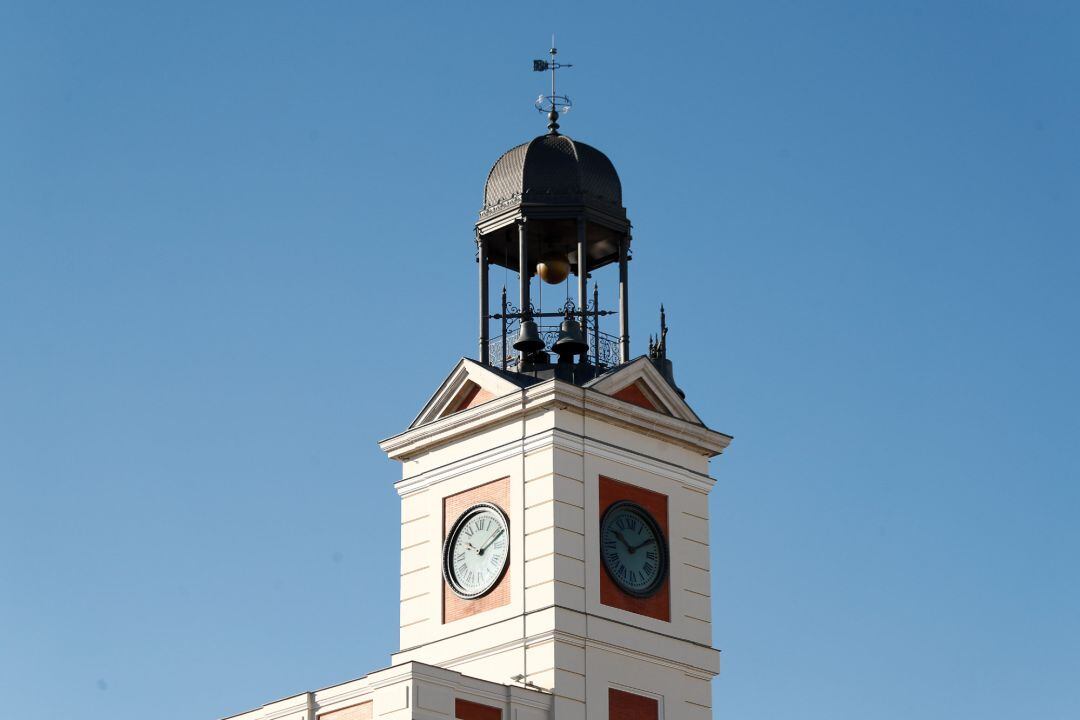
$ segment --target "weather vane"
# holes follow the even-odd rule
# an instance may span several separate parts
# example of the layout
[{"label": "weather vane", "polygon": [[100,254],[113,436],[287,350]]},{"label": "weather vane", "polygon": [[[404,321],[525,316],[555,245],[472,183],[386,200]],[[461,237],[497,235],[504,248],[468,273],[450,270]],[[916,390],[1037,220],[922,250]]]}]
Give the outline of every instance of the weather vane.
[{"label": "weather vane", "polygon": [[561,68],[573,67],[572,64],[556,62],[557,50],[555,46],[555,38],[553,34],[551,50],[549,50],[550,60],[533,60],[533,70],[538,72],[551,71],[551,95],[540,95],[535,102],[535,106],[539,112],[547,114],[549,121],[548,127],[552,134],[556,134],[559,126],[557,121],[560,113],[564,114],[570,111],[572,107],[572,103],[569,97],[565,95],[558,95],[556,91],[556,71]]}]

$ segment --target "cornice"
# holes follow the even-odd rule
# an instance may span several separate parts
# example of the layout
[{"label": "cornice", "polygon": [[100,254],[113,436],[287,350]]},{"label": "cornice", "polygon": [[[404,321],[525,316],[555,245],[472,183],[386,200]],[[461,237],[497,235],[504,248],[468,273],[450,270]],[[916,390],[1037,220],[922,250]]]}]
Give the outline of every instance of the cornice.
[{"label": "cornice", "polygon": [[623,208],[614,204],[592,201],[586,198],[575,198],[576,202],[568,204],[550,204],[550,196],[544,196],[543,202],[532,202],[518,194],[514,197],[505,198],[481,209],[475,227],[483,236],[511,225],[523,218],[536,219],[557,219],[586,214],[589,219],[613,230],[623,232],[629,231],[632,225]]},{"label": "cornice", "polygon": [[[711,670],[667,658],[609,643],[577,634],[559,630],[551,630],[531,636],[526,640],[530,646],[541,643],[557,641],[571,644],[577,647],[588,649],[599,649],[633,659],[647,662],[678,670],[694,677],[706,680],[712,680],[718,673]],[[719,654],[719,650],[694,644],[694,648],[703,651]]]},{"label": "cornice", "polygon": [[595,456],[614,461],[648,473],[676,481],[694,490],[708,494],[717,482],[713,477],[673,463],[586,436],[582,436],[560,430],[553,430],[552,435],[553,443],[556,447],[576,452],[584,451]]},{"label": "cornice", "polygon": [[512,420],[537,409],[538,406],[550,401],[553,380],[519,391],[515,391],[473,407],[416,427],[380,442],[380,448],[392,459],[405,460],[466,435],[474,434],[493,425]]},{"label": "cornice", "polygon": [[576,453],[584,452],[678,482],[689,488],[706,494],[710,492],[716,481],[710,476],[673,463],[589,437],[558,429],[549,429],[519,440],[515,440],[476,454],[403,479],[395,483],[395,489],[402,496],[421,491],[431,486],[453,477],[478,470],[510,458],[552,447]]},{"label": "cornice", "polygon": [[710,457],[721,454],[731,442],[731,436],[709,429],[703,425],[642,408],[594,390],[560,382],[558,397],[570,407],[574,407],[587,416],[601,419],[612,424],[628,428],[649,436],[657,437],[683,446]]},{"label": "cornice", "polygon": [[558,380],[548,380],[419,426],[381,441],[380,448],[392,459],[406,461],[433,449],[499,424],[517,420],[536,413],[558,408],[571,409],[588,416],[677,444],[710,457],[721,454],[731,441],[730,436],[709,429],[699,424],[642,408],[595,391]]},{"label": "cornice", "polygon": [[395,488],[401,496],[419,491],[439,482],[464,473],[474,471],[519,455],[523,452],[528,454],[551,444],[551,435],[552,431],[548,430],[519,440],[515,440],[487,450],[403,479],[395,483]]},{"label": "cornice", "polygon": [[[558,641],[570,644],[578,647],[599,649],[633,659],[667,667],[704,680],[712,680],[718,673],[712,669],[663,657],[562,630],[550,629],[528,635],[516,637],[512,640],[469,653],[450,658],[440,664],[445,668],[450,668],[481,660],[523,647],[532,647]],[[669,640],[688,646],[695,652],[719,655],[719,650],[675,637],[665,636]],[[594,620],[603,620],[595,616],[589,615]],[[643,632],[650,633],[647,629],[637,628]],[[564,612],[570,609],[559,607]],[[580,612],[572,611],[581,616]]]}]

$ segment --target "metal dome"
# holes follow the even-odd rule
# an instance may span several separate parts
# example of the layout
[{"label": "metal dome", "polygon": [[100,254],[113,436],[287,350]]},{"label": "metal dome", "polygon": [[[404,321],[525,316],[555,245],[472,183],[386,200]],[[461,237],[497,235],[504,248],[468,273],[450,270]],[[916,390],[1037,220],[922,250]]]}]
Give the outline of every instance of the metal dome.
[{"label": "metal dome", "polygon": [[567,258],[577,268],[578,222],[584,223],[588,256],[584,263],[590,271],[618,261],[620,242],[629,237],[630,223],[622,203],[621,182],[613,164],[604,153],[589,145],[553,131],[508,150],[494,164],[485,182],[484,201],[476,226],[478,237],[484,237],[489,250],[489,262],[511,269],[519,269],[519,242],[516,224],[525,221],[530,222],[528,254],[536,259],[555,253]]},{"label": "metal dome", "polygon": [[[514,347],[522,352],[518,367],[541,363],[547,352],[527,352],[521,344],[535,318],[571,317],[580,323],[583,339],[592,326],[593,364],[601,365],[599,318],[616,312],[600,309],[595,281],[593,302],[587,298],[587,280],[601,267],[618,264],[619,338],[610,338],[612,348],[617,347],[618,362],[629,361],[628,288],[628,262],[630,258],[631,225],[623,205],[621,181],[611,161],[599,150],[558,133],[557,112],[549,112],[549,133],[508,150],[495,162],[486,179],[483,203],[476,226],[477,259],[480,278],[480,357],[491,363],[488,320],[501,319],[504,327],[496,354],[500,365],[506,367],[509,322],[517,323],[521,333]],[[577,304],[567,299],[556,312],[531,303],[531,278],[538,275],[549,284],[568,282],[571,269],[576,278]],[[489,314],[489,271],[492,266],[501,266],[518,274],[518,309],[508,305],[504,288],[500,314]],[[546,270],[560,267],[567,272],[544,275]],[[589,364],[585,353],[580,353],[583,364]]]},{"label": "metal dome", "polygon": [[489,172],[484,192],[484,203],[480,213],[481,219],[521,206],[588,206],[625,219],[620,179],[612,163],[601,151],[563,135],[552,133],[517,146],[503,154]]}]

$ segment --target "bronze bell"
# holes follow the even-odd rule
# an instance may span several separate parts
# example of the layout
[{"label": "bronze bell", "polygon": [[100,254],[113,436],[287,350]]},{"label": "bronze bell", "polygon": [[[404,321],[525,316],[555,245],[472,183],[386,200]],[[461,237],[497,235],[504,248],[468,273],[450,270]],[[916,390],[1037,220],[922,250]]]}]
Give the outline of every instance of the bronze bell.
[{"label": "bronze bell", "polygon": [[540,337],[536,323],[531,320],[525,320],[521,322],[518,339],[513,344],[513,348],[527,355],[535,353],[544,349],[545,345],[543,339]]},{"label": "bronze bell", "polygon": [[589,346],[582,335],[579,323],[570,317],[566,317],[561,324],[559,337],[555,342],[552,349],[558,354],[561,362],[572,362],[573,356],[585,353]]}]

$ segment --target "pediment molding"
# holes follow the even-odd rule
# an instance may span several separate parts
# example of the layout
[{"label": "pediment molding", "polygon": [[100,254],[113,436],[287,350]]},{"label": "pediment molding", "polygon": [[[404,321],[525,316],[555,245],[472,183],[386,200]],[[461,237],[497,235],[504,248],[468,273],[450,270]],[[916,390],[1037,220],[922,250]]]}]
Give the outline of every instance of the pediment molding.
[{"label": "pediment molding", "polygon": [[[545,381],[525,388],[515,387],[508,393],[477,406],[439,417],[437,410],[450,402],[465,382],[457,367],[410,429],[380,442],[380,447],[393,460],[408,460],[436,447],[442,446],[495,425],[517,421],[526,415],[547,411],[569,410],[677,444],[707,456],[719,455],[730,443],[732,437],[707,428],[690,412],[691,420],[639,407],[587,387],[583,388],[558,380]],[[429,421],[422,421],[427,416],[434,417]]]},{"label": "pediment molding", "polygon": [[415,428],[512,393],[520,392],[520,387],[473,360],[463,357],[410,424],[409,429]]},{"label": "pediment molding", "polygon": [[640,407],[646,407],[643,403],[634,401],[629,391],[640,394],[649,404],[654,406],[654,411],[703,426],[702,421],[648,358],[643,356],[633,361],[599,377],[584,386],[585,387],[615,398],[622,402]]}]

